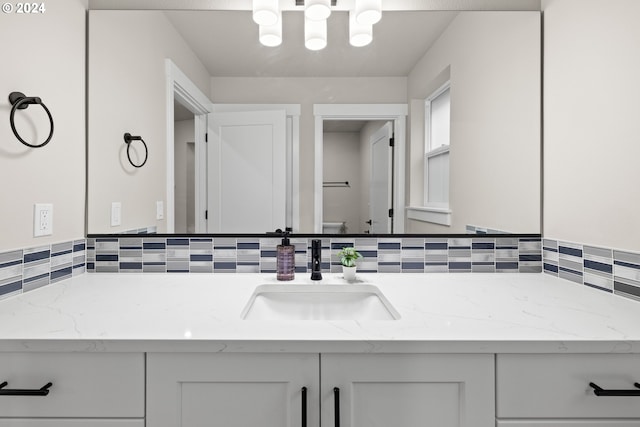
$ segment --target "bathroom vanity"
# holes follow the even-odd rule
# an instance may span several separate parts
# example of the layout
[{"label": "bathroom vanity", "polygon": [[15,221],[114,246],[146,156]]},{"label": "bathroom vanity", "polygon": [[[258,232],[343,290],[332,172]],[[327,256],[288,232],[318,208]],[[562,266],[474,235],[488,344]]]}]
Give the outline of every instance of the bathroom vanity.
[{"label": "bathroom vanity", "polygon": [[[198,426],[202,425],[325,426],[421,425],[527,427],[557,426],[626,427],[640,426],[640,398],[634,383],[640,381],[640,306],[636,302],[540,274],[431,274],[427,275],[389,274],[359,275],[360,285],[373,284],[400,316],[394,320],[244,320],[241,316],[259,286],[283,285],[272,275],[255,274],[217,275],[87,274],[0,302],[0,381],[9,382],[2,390],[38,390],[51,381],[47,396],[0,396],[0,426],[40,427],[77,425],[90,426]],[[326,275],[321,286],[348,286],[338,275]],[[627,396],[596,396],[590,382],[606,391]],[[305,274],[293,283],[315,287]]]}]

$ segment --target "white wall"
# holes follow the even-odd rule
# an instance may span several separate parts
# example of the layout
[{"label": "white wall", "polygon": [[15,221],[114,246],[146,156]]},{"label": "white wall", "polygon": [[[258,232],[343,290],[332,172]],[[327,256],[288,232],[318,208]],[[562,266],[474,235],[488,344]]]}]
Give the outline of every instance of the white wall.
[{"label": "white wall", "polygon": [[452,226],[448,227],[410,220],[406,224],[406,233],[465,233],[465,224],[470,224],[514,232],[531,233],[540,232],[540,12],[461,12],[408,76],[408,96],[410,100],[410,142],[407,152],[407,173],[409,180],[407,195],[410,206],[420,206],[423,202],[424,100],[449,76],[451,83],[450,205],[452,212]]},{"label": "white wall", "polygon": [[195,138],[195,122],[193,118],[189,120],[182,120],[174,122],[175,144],[174,159],[175,167],[174,171],[175,191],[175,233],[188,233],[190,227],[194,230],[195,224],[193,198],[194,182],[193,167],[194,159],[193,144],[188,144],[188,142],[193,143]]},{"label": "white wall", "polygon": [[325,132],[323,136],[323,181],[349,181],[349,187],[323,187],[323,222],[346,222],[347,233],[362,233],[362,220],[360,216],[359,201],[361,194],[367,189],[361,185],[361,166],[360,138],[358,132]]},{"label": "white wall", "polygon": [[363,78],[271,78],[211,77],[211,98],[214,103],[294,103],[301,104],[300,128],[300,208],[301,216],[300,227],[303,232],[313,232],[313,213],[314,205],[313,194],[314,146],[314,127],[313,104],[318,103],[407,103],[407,79],[403,77]]},{"label": "white wall", "polygon": [[[96,10],[89,13],[89,112],[89,153],[88,232],[93,233],[112,233],[156,225],[158,232],[166,231],[166,220],[156,220],[156,201],[166,201],[166,88],[165,58],[170,58],[198,87],[204,93],[209,93],[210,78],[205,68],[161,11],[116,11]],[[127,162],[124,132],[142,136],[149,147],[148,163],[137,170]],[[110,206],[113,201],[122,202],[122,226],[110,227]]]},{"label": "white wall", "polygon": [[[2,64],[0,72],[0,179],[2,190],[0,209],[0,251],[36,246],[82,238],[84,237],[85,166],[85,29],[87,4],[86,0],[45,2],[46,12],[38,15],[0,14],[0,39],[2,43]],[[28,96],[39,96],[52,113],[55,126],[53,138],[45,147],[35,149],[24,146],[14,136],[9,123],[10,104],[7,97],[14,91],[20,91]],[[49,134],[49,123],[45,113],[39,106],[33,105],[16,113],[16,124],[24,140],[42,143]],[[54,210],[53,236],[33,238],[33,203],[52,203]]]},{"label": "white wall", "polygon": [[640,99],[640,2],[633,0],[547,0],[543,2],[545,51],[544,74],[544,236],[556,239],[635,251],[640,251],[640,124],[638,103]]}]

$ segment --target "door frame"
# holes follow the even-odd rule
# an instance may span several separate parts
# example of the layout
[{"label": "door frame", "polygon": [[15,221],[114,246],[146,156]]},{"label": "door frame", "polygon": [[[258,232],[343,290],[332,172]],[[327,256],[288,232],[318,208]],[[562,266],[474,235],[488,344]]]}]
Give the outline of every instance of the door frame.
[{"label": "door frame", "polygon": [[405,167],[406,121],[408,114],[408,104],[314,104],[313,108],[315,120],[314,155],[314,233],[322,234],[323,210],[323,120],[366,120],[375,121],[382,120],[393,121],[395,137],[394,172],[394,207],[393,233],[404,233],[405,213]]},{"label": "door frame", "polygon": [[166,233],[175,233],[175,192],[174,187],[175,183],[174,146],[174,100],[177,100],[194,114],[195,132],[194,142],[195,146],[195,159],[194,163],[195,183],[194,209],[195,215],[195,233],[206,233],[205,209],[207,205],[206,196],[206,145],[205,140],[207,129],[207,116],[211,111],[211,102],[189,78],[176,65],[171,59],[165,59],[166,85],[166,173],[166,205],[165,209]]},{"label": "door frame", "polygon": [[300,210],[299,206],[300,192],[299,180],[300,172],[299,168],[300,134],[300,124],[301,104],[224,104],[212,104],[211,109],[211,113],[238,112],[261,111],[284,110],[286,114],[286,150],[287,156],[286,163],[287,167],[286,174],[286,222],[287,226],[291,226],[294,232],[299,232],[300,228]]}]

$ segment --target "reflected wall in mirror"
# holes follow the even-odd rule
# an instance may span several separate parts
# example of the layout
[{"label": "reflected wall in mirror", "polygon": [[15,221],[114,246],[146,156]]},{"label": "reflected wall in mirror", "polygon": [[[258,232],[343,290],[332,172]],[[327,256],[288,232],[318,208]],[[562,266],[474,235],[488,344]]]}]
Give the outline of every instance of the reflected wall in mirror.
[{"label": "reflected wall in mirror", "polygon": [[[314,104],[409,104],[403,150],[404,170],[392,171],[402,182],[405,203],[393,213],[402,216],[403,227],[393,231],[408,233],[464,233],[471,229],[525,233],[540,233],[540,12],[460,12],[384,11],[383,19],[374,28],[374,41],[369,47],[355,48],[348,44],[348,12],[334,12],[328,22],[329,44],[325,51],[313,52],[304,49],[302,13],[283,13],[284,43],[278,48],[261,47],[250,11],[197,11],[91,10],[89,14],[88,167],[88,233],[121,233],[150,228],[158,232],[225,232],[210,228],[211,214],[221,199],[212,196],[207,177],[220,172],[207,155],[206,126],[215,120],[208,114],[221,104],[295,105],[300,110],[297,118],[287,115],[286,170],[286,210],[271,223],[294,227],[296,233],[316,232],[314,156],[317,121],[314,116]],[[343,188],[324,188],[322,220],[332,232],[385,233],[369,225],[371,202],[371,166],[358,165],[359,180],[343,178],[339,171],[348,168],[336,160],[329,160],[325,150],[322,181],[350,181],[353,185],[345,200],[333,197]],[[450,82],[450,139],[447,208],[426,206],[425,179],[429,179],[425,125],[425,100],[446,81]],[[368,149],[358,153],[371,161],[371,135],[362,136],[362,131],[337,129],[325,139],[326,149],[336,156],[356,139]],[[122,140],[124,132],[143,136],[149,147],[149,160],[143,168],[129,168]],[[168,84],[167,59],[191,84],[188,88]],[[247,197],[242,211],[265,211],[266,200],[252,204],[253,197]],[[112,225],[111,206],[115,201],[122,204],[121,225]],[[253,175],[270,181],[273,171],[258,175],[257,167],[248,165]],[[326,210],[349,203],[351,213]],[[249,219],[245,232],[268,232],[272,229],[253,229]],[[383,123],[365,125],[369,132]],[[443,210],[449,224],[440,224]],[[241,191],[230,197],[246,198]]]}]

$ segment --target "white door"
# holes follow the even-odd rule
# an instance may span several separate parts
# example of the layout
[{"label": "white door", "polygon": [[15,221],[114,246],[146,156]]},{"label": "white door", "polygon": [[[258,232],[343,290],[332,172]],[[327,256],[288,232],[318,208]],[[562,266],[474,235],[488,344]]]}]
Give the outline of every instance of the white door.
[{"label": "white door", "polygon": [[301,426],[318,427],[319,417],[318,354],[261,354],[239,353],[234,354],[186,353],[150,353],[147,357],[147,427],[297,427]]},{"label": "white door", "polygon": [[390,144],[390,140],[392,136],[392,127],[390,121],[373,135],[370,140],[371,144],[371,169],[370,192],[370,218],[371,222],[370,233],[377,234],[386,234],[392,232],[392,218],[390,217],[389,212],[393,205],[393,195],[392,191],[393,179],[393,148]]},{"label": "white door", "polygon": [[333,427],[338,424],[343,427],[495,427],[494,360],[492,354],[458,354],[452,355],[432,354],[321,354],[321,427]]},{"label": "white door", "polygon": [[207,168],[208,180],[208,211],[207,232],[212,233],[262,233],[285,227],[286,213],[286,111],[257,111],[252,112],[214,113],[209,115],[208,160]]}]

